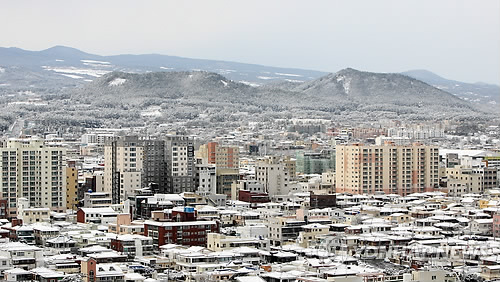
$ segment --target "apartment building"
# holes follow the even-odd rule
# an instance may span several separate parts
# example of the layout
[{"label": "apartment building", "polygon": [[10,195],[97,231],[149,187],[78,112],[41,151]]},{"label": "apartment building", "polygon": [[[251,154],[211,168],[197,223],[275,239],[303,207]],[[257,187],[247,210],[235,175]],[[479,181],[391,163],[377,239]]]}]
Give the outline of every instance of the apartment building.
[{"label": "apartment building", "polygon": [[143,158],[143,154],[144,150],[142,145],[142,141],[137,138],[139,137],[129,136],[107,143],[104,149],[105,153],[104,192],[110,192],[112,196],[112,202],[115,204],[119,203],[127,199],[129,195],[132,195],[134,190],[137,189],[142,188]]},{"label": "apartment building", "polygon": [[367,146],[362,144],[342,145],[336,146],[336,191],[340,193],[363,194],[371,194],[380,193],[406,195],[413,193],[431,191],[439,185],[439,156],[438,147],[432,146],[422,145],[418,143],[406,146],[398,146],[390,143],[382,146]]},{"label": "apartment building", "polygon": [[164,138],[165,142],[165,156],[167,164],[166,183],[166,193],[171,193],[194,192],[196,189],[196,170],[195,166],[196,164],[194,156],[194,143],[193,139],[186,136],[169,135]]},{"label": "apartment building", "polygon": [[77,210],[78,196],[78,171],[75,164],[75,161],[69,161],[67,162],[66,173],[66,209],[69,210]]},{"label": "apartment building", "polygon": [[29,203],[29,207],[45,207],[58,212],[66,211],[66,149],[59,147],[53,147],[44,144],[44,140],[32,138],[25,139],[12,139],[7,141],[3,148],[0,148],[0,154],[2,158],[2,162],[0,162],[0,170],[2,174],[2,180],[0,183],[0,190],[2,193],[2,198],[8,202],[7,211],[7,218],[12,218],[16,216],[17,212],[16,202],[18,198],[26,198]]}]

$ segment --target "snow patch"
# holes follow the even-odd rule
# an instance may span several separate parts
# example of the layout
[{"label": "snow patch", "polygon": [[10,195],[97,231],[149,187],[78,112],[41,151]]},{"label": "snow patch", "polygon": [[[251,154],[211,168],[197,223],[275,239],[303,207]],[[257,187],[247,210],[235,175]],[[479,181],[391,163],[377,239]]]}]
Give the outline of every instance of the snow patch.
[{"label": "snow patch", "polygon": [[121,85],[126,82],[126,79],[122,78],[116,78],[108,83],[110,84],[108,85],[112,86],[116,86]]},{"label": "snow patch", "polygon": [[64,62],[64,60],[60,59],[55,59],[56,62]]},{"label": "snow patch", "polygon": [[301,80],[298,80],[290,79],[286,79],[284,80],[289,82],[296,83],[301,83],[305,81]]},{"label": "snow patch", "polygon": [[225,87],[229,84],[223,80],[219,80],[224,84],[224,88]]},{"label": "snow patch", "polygon": [[279,73],[275,73],[276,75],[285,76],[298,77],[302,77],[302,75],[295,74]]},{"label": "snow patch", "polygon": [[241,80],[243,81],[239,81],[240,83],[253,87],[259,87],[260,85],[256,83],[254,83],[247,81]]},{"label": "snow patch", "polygon": [[265,80],[276,79],[276,77],[272,77],[262,76],[257,76],[258,80],[259,79]]},{"label": "snow patch", "polygon": [[75,79],[79,79],[83,78],[82,76],[74,75],[70,74],[60,73],[60,75],[71,78]]},{"label": "snow patch", "polygon": [[0,73],[5,73],[5,69],[0,67]]},{"label": "snow patch", "polygon": [[162,67],[164,66],[160,67],[160,69],[168,70],[172,70],[175,68],[166,67]]},{"label": "snow patch", "polygon": [[84,63],[100,64],[108,65],[111,63],[109,62],[104,61],[88,60],[79,60]]},{"label": "snow patch", "polygon": [[148,117],[159,117],[162,115],[161,112],[161,107],[159,106],[150,106],[145,110],[141,112],[141,116]]},{"label": "snow patch", "polygon": [[46,66],[42,66],[45,70],[52,71],[59,73],[73,74],[80,75],[85,75],[95,77],[99,77],[112,71],[105,70],[85,69],[80,69],[73,67],[65,68],[61,68]]}]

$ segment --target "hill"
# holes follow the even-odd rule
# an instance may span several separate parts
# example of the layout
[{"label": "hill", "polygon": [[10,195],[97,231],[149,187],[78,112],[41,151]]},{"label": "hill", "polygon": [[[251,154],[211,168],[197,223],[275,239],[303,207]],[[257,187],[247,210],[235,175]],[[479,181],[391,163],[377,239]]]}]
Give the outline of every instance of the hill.
[{"label": "hill", "polygon": [[498,106],[500,103],[500,86],[483,83],[466,83],[454,80],[447,79],[426,70],[412,70],[402,73],[404,74],[425,82],[435,87],[453,94],[462,99],[482,106],[487,109],[492,109],[500,111],[500,107]]}]

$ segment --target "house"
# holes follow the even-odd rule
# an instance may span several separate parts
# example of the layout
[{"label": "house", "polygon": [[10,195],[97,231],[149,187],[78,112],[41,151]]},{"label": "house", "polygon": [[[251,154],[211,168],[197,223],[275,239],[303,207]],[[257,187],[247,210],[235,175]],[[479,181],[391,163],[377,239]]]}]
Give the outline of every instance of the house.
[{"label": "house", "polygon": [[80,208],[77,212],[77,222],[84,223],[90,223],[105,224],[112,223],[116,222],[118,213],[110,207],[106,207],[104,208]]}]

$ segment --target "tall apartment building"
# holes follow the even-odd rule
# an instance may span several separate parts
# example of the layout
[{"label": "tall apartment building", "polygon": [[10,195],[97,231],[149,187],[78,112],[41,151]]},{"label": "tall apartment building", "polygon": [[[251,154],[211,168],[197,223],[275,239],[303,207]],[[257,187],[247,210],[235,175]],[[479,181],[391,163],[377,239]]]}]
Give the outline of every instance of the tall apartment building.
[{"label": "tall apartment building", "polygon": [[438,187],[439,181],[439,154],[437,146],[428,146],[415,143],[416,144],[405,146],[397,146],[392,144],[388,144],[380,146],[366,146],[361,144],[343,145],[336,146],[336,191],[340,193],[363,194],[374,194],[378,192],[383,192],[387,194],[392,194],[407,195],[412,193],[429,191]]},{"label": "tall apartment building", "polygon": [[197,152],[197,157],[203,160],[203,163],[215,164],[217,168],[224,169],[239,169],[239,147],[235,146],[230,146],[220,145],[216,142],[210,142],[201,146]]},{"label": "tall apartment building", "polygon": [[67,162],[66,173],[66,209],[71,210],[77,210],[78,196],[78,171],[76,167],[75,161],[69,161]]},{"label": "tall apartment building", "polygon": [[256,180],[264,185],[265,192],[271,196],[282,195],[289,190],[290,181],[295,179],[296,169],[295,160],[290,158],[289,156],[282,157],[274,156],[268,156],[257,162],[255,168],[255,172]]},{"label": "tall apartment building", "polygon": [[144,148],[141,140],[137,137],[130,136],[109,142],[105,145],[105,174],[104,179],[105,183],[104,188],[104,192],[110,192],[112,196],[112,200],[114,204],[119,203],[127,199],[133,192],[136,189],[142,188],[143,156]]},{"label": "tall apartment building", "polygon": [[186,136],[169,135],[164,138],[165,142],[165,158],[167,163],[166,180],[166,193],[173,193],[192,192],[196,191],[196,176],[195,165],[196,165],[194,153],[194,140]]},{"label": "tall apartment building", "polygon": [[66,210],[66,162],[65,158],[66,150],[60,147],[53,147],[45,145],[43,140],[31,138],[32,139],[16,139],[8,140],[0,150],[0,154],[2,158],[0,165],[0,170],[2,174],[2,180],[0,183],[0,190],[2,193],[2,199],[7,201],[8,205],[7,210],[7,217],[11,218],[16,217],[17,212],[16,201],[19,198],[26,198],[30,207],[49,208],[53,211],[62,212]]},{"label": "tall apartment building", "polygon": [[[166,157],[166,144],[164,140],[158,140],[145,139],[143,142],[144,157],[143,158],[143,186],[150,186],[154,193],[165,193],[167,188],[166,179],[167,166]],[[153,183],[156,185],[149,185]]]}]

